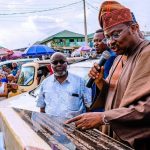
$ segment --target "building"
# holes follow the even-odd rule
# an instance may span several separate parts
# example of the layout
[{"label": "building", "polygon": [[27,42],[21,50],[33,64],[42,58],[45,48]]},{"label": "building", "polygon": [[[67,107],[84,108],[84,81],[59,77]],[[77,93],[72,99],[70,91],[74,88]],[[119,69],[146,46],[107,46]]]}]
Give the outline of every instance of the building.
[{"label": "building", "polygon": [[83,46],[84,40],[85,42],[84,35],[77,33],[66,30],[63,31],[59,32],[41,41],[40,44],[44,44],[57,50],[57,49],[59,50],[64,49],[62,50],[67,49],[71,49],[69,50],[74,49],[80,47],[82,44]]},{"label": "building", "polygon": [[93,47],[93,38],[95,33],[90,33],[92,34],[88,34],[88,43],[90,47]]}]

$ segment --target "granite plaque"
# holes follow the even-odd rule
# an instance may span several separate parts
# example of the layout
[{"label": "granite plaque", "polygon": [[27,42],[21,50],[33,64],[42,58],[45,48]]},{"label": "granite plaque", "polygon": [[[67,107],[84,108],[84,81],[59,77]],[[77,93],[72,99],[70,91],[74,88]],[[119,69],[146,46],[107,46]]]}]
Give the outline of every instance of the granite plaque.
[{"label": "granite plaque", "polygon": [[53,150],[131,150],[131,148],[105,135],[96,129],[91,130],[81,131],[75,128],[74,124],[64,125],[63,122],[67,119],[47,115],[47,114],[18,109],[13,109],[18,113],[21,118],[36,132],[44,141],[46,141]]}]

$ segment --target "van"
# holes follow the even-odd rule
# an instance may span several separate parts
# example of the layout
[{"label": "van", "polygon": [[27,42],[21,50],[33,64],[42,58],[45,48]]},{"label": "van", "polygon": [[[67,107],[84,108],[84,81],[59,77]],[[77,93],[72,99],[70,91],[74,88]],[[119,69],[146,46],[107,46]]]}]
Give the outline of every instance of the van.
[{"label": "van", "polygon": [[42,61],[38,61],[27,63],[22,65],[21,70],[17,83],[19,87],[20,92],[21,91],[24,92],[32,90],[41,83],[43,79],[47,77],[47,76],[52,74],[52,72],[50,64],[50,60],[40,60]]}]

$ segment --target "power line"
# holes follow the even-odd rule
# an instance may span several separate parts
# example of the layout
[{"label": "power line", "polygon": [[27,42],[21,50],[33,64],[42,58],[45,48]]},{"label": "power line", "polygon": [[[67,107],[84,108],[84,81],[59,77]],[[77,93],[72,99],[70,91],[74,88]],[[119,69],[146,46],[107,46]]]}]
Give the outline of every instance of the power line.
[{"label": "power line", "polygon": [[[74,14],[75,11],[82,10],[81,7],[81,5],[77,6],[79,7],[69,7],[66,9],[58,9],[58,11],[52,11],[46,12],[46,15],[55,16],[59,16],[57,15],[61,16],[61,15],[65,16],[69,14],[73,14],[72,13]],[[0,17],[5,19],[20,18],[24,18],[29,16],[29,14],[19,15],[18,13],[17,15],[13,15],[13,18],[10,14],[10,17],[9,15],[5,16],[4,14],[4,16],[0,16]]]},{"label": "power line", "polygon": [[[48,4],[41,2],[43,3],[39,3],[39,2],[35,4],[37,5],[35,5],[33,1],[33,3],[31,2],[17,3],[12,3],[14,2],[8,3],[9,2],[5,3],[0,2],[0,6],[4,5],[5,6],[9,6],[7,5],[12,6],[26,6],[26,4],[29,6],[33,7],[33,6],[40,6],[44,4],[47,4],[45,5],[46,7],[49,3]],[[55,0],[55,4],[56,3],[60,4],[60,0],[56,1],[58,0]],[[30,6],[30,4],[31,4],[31,5]],[[32,4],[33,4],[34,5],[32,5]]]},{"label": "power line", "polygon": [[[100,3],[100,2],[93,0],[92,1],[94,2],[92,3],[95,3],[99,5]],[[91,1],[91,0],[90,0],[90,1]]]},{"label": "power line", "polygon": [[[12,9],[17,12],[18,11],[22,11],[20,12],[27,11],[25,12],[29,11],[44,10],[42,9],[46,10],[44,9],[49,9],[49,6],[53,7],[51,8],[55,7],[54,8],[59,6],[60,4],[56,4],[58,3],[57,0],[55,0],[55,3],[51,3],[47,4],[43,3],[44,4],[39,5],[39,3],[36,3],[36,6],[34,3],[33,5],[27,4],[27,5],[25,4],[20,7],[17,6],[17,4],[5,4],[3,7],[0,2],[0,12],[3,13],[4,13],[4,11],[10,12],[11,10],[12,12]],[[62,3],[61,2],[61,6],[67,5],[65,2],[64,4]],[[76,1],[75,2],[71,2],[71,3],[75,3]]]},{"label": "power line", "polygon": [[1,16],[8,15],[14,15],[27,14],[35,13],[42,12],[50,11],[58,9],[60,9],[70,6],[77,4],[82,2],[83,1],[80,1],[76,2],[66,5],[58,7],[47,9],[43,10],[39,10],[27,12],[11,13],[7,14],[9,13],[6,13],[0,14]]},{"label": "power line", "polygon": [[98,8],[94,7],[93,5],[88,2],[86,2],[89,6],[95,10],[99,11]]}]

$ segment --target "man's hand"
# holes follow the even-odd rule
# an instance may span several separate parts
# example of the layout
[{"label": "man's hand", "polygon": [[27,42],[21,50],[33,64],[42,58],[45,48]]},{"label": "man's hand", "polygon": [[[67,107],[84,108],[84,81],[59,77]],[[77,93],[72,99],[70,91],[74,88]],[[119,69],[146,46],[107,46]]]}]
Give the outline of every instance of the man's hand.
[{"label": "man's hand", "polygon": [[45,113],[45,107],[41,108],[40,107],[40,112]]},{"label": "man's hand", "polygon": [[104,71],[104,67],[98,67],[100,66],[96,63],[94,63],[94,65],[90,70],[88,74],[89,77],[93,79],[95,79],[95,81],[94,81],[99,89],[100,91],[102,89],[103,85],[103,81]]},{"label": "man's hand", "polygon": [[68,124],[74,122],[77,128],[83,130],[94,128],[96,128],[100,126],[101,125],[103,125],[103,116],[104,116],[102,112],[91,112],[89,113],[85,113],[73,118],[66,121],[65,124]]}]

